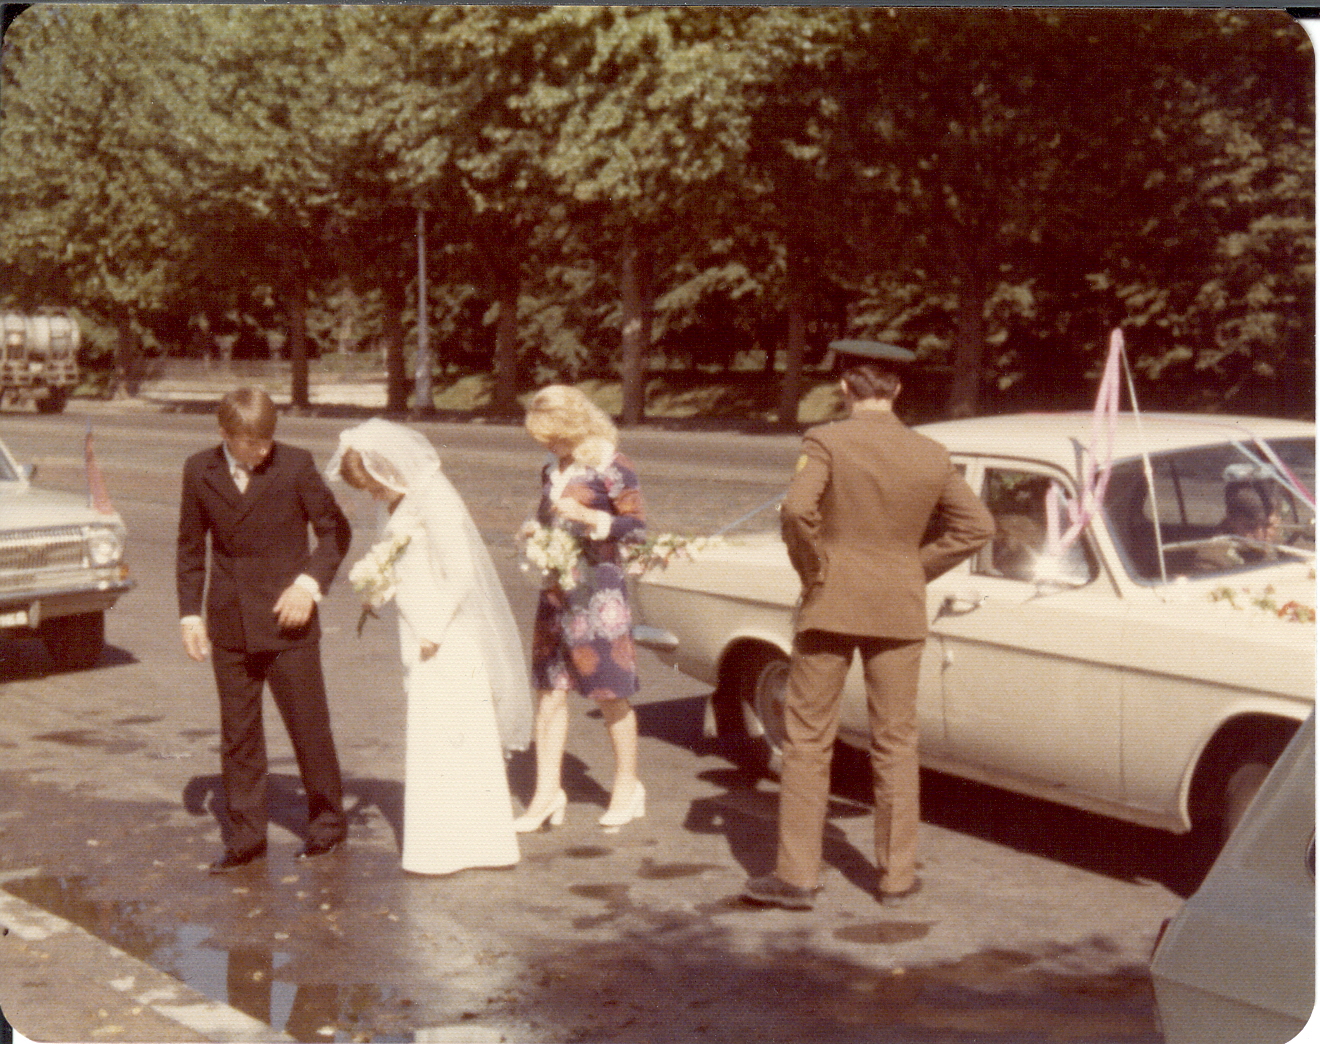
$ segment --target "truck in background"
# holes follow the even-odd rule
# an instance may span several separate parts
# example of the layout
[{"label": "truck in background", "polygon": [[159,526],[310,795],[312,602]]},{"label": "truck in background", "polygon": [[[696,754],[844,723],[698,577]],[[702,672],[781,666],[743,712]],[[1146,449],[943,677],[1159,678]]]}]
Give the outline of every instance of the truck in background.
[{"label": "truck in background", "polygon": [[7,310],[0,313],[0,406],[32,402],[40,413],[57,413],[63,410],[70,392],[79,380],[78,353],[81,341],[81,330],[72,315],[61,309],[42,309],[33,315]]}]

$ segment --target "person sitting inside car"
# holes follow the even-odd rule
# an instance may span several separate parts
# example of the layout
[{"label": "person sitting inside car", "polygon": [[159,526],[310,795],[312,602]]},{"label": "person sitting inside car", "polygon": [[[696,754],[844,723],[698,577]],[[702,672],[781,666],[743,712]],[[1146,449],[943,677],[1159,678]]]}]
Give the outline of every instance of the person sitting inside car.
[{"label": "person sitting inside car", "polygon": [[1045,544],[1045,526],[1028,516],[1019,514],[1006,514],[995,517],[996,531],[991,544],[991,561],[993,569],[1004,578],[1029,581],[1035,578],[1034,570],[1036,561],[1043,552]]},{"label": "person sitting inside car", "polygon": [[1204,572],[1224,571],[1275,559],[1278,553],[1271,545],[1277,541],[1281,515],[1277,498],[1273,490],[1265,483],[1253,480],[1227,482],[1225,489],[1225,517],[1219,528],[1219,537],[1198,550],[1196,559],[1199,569]]}]

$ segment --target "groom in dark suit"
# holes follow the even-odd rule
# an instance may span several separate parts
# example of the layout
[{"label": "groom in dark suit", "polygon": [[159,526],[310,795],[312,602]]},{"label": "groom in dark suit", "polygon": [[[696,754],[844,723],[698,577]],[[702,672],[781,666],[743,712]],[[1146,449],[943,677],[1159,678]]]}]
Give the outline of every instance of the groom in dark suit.
[{"label": "groom in dark suit", "polygon": [[[228,873],[267,854],[266,750],[262,711],[263,688],[267,683],[291,739],[308,801],[308,837],[298,858],[313,858],[338,850],[346,836],[341,777],[331,728],[320,656],[317,605],[350,547],[351,528],[307,451],[274,441],[277,416],[271,398],[258,388],[241,388],[224,395],[217,412],[222,444],[191,456],[184,466],[176,569],[183,642],[189,657],[200,662],[211,654],[221,709],[222,779],[227,809],[224,822],[225,852],[210,868],[211,873]],[[210,538],[209,588],[207,564],[207,534]],[[317,539],[313,548],[308,537],[309,524]]]}]

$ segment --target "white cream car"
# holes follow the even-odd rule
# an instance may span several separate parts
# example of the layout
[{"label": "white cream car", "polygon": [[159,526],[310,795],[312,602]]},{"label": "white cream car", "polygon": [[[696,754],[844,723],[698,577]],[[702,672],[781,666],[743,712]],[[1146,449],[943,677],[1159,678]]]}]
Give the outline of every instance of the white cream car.
[{"label": "white cream car", "polygon": [[[1078,413],[992,417],[927,425],[920,430],[944,444],[997,519],[997,537],[976,557],[928,585],[929,631],[919,701],[922,763],[927,767],[1156,828],[1186,833],[1195,822],[1233,824],[1280,752],[1315,704],[1314,423],[1166,414],[1118,417],[1107,459],[1112,463],[1101,511],[1060,551],[1069,516],[1089,473],[1093,417]],[[707,727],[744,727],[759,741],[770,768],[775,768],[798,582],[777,532],[738,535],[641,577],[633,591],[642,641],[686,673],[715,687]],[[1226,492],[1245,483],[1267,493],[1275,523],[1266,537],[1232,535],[1224,527]],[[845,696],[840,739],[864,748],[868,733],[860,670],[855,663]]]},{"label": "white cream car", "polygon": [[100,512],[87,505],[85,497],[34,487],[29,472],[21,468],[4,445],[0,442],[0,634],[35,634],[41,638],[57,668],[82,669],[96,664],[104,647],[104,612],[133,587],[124,558],[126,528],[118,515]]},{"label": "white cream car", "polygon": [[1161,1027],[1167,1044],[1283,1044],[1298,1037],[1315,1012],[1315,718],[1312,714],[1285,750],[1201,885],[1164,929],[1152,959],[1151,972]]}]

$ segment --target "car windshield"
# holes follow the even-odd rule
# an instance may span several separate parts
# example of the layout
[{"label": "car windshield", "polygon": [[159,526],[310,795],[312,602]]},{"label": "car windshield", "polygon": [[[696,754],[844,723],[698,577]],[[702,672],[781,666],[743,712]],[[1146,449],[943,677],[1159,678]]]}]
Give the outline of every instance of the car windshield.
[{"label": "car windshield", "polygon": [[1268,444],[1268,453],[1255,443],[1224,443],[1151,456],[1153,496],[1141,458],[1115,463],[1105,499],[1104,513],[1109,530],[1131,576],[1144,580],[1229,574],[1291,560],[1315,560],[1315,509],[1306,495],[1315,489],[1315,439],[1279,439]]}]

